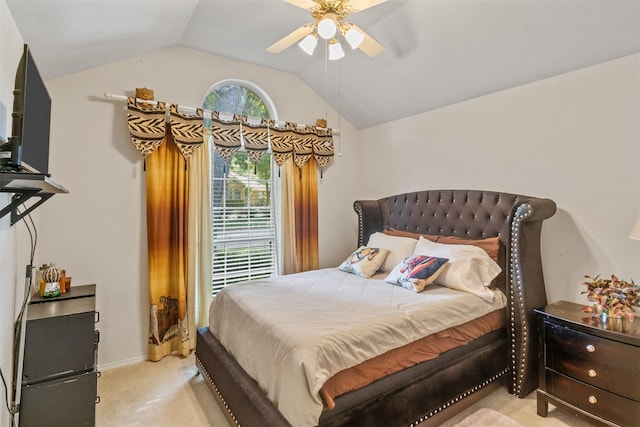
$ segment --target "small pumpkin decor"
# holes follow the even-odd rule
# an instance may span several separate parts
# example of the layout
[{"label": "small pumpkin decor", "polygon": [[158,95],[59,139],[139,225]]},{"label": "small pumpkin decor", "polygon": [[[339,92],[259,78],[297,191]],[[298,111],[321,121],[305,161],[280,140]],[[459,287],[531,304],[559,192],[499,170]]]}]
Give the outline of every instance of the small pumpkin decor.
[{"label": "small pumpkin decor", "polygon": [[634,306],[640,307],[640,286],[636,286],[632,279],[630,283],[620,279],[613,274],[610,279],[599,278],[599,275],[594,277],[586,275],[587,281],[582,283],[587,286],[587,291],[583,291],[582,294],[587,294],[587,299],[593,302],[592,305],[583,307],[584,312],[591,313],[595,317],[601,316],[604,319],[608,317],[615,318],[626,318],[633,322],[635,315],[634,310]]}]

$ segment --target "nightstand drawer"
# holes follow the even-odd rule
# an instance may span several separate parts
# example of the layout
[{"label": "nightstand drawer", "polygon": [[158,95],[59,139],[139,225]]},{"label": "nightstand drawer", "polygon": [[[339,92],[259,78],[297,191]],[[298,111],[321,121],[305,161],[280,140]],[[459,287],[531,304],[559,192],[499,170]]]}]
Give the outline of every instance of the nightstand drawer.
[{"label": "nightstand drawer", "polygon": [[572,405],[603,418],[624,426],[631,426],[636,425],[640,416],[640,403],[600,389],[570,378],[550,370],[546,370],[547,391],[555,396]]},{"label": "nightstand drawer", "polygon": [[573,330],[563,326],[547,322],[545,326],[545,339],[547,344],[546,355],[546,366],[557,371],[587,383],[610,391],[640,402],[640,347],[613,341]]},{"label": "nightstand drawer", "polygon": [[546,355],[546,367],[586,383],[640,402],[640,348],[575,331],[559,325],[548,323],[545,328],[547,346]]},{"label": "nightstand drawer", "polygon": [[546,322],[545,329],[547,346],[555,348],[585,360],[593,361],[599,364],[603,363],[612,366],[626,366],[630,367],[637,366],[640,359],[640,347],[635,346],[599,337],[571,329],[567,327],[552,323]]}]

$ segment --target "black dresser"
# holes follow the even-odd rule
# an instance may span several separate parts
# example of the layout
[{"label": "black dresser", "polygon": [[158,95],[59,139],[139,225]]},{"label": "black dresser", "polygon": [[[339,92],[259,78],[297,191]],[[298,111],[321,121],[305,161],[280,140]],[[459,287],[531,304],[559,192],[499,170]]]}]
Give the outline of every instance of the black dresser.
[{"label": "black dresser", "polygon": [[19,420],[19,427],[44,426],[50,427],[95,426],[95,405],[98,400],[97,393],[97,352],[100,333],[94,327],[99,318],[95,309],[96,296],[95,285],[85,285],[71,288],[69,292],[54,298],[33,297],[27,310]]},{"label": "black dresser", "polygon": [[561,301],[536,311],[539,321],[540,335],[540,367],[539,389],[537,393],[537,414],[546,417],[549,403],[598,425],[615,426],[640,426],[640,317],[631,322],[626,319],[612,319],[602,320],[582,311],[583,305]]}]

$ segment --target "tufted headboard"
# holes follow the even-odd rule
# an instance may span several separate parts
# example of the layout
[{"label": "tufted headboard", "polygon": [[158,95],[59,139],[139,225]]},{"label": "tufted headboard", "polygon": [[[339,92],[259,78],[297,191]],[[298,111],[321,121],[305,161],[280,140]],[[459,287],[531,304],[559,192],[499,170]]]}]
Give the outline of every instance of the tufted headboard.
[{"label": "tufted headboard", "polygon": [[370,235],[375,232],[381,232],[388,228],[424,234],[465,237],[473,240],[498,236],[503,245],[499,261],[504,273],[503,289],[508,297],[507,316],[512,355],[512,382],[509,391],[523,398],[538,386],[537,369],[538,365],[536,324],[533,310],[547,305],[540,250],[540,237],[543,220],[553,216],[557,207],[553,200],[507,193],[473,190],[429,190],[396,195],[376,200],[356,201],[353,206],[358,216],[358,246],[366,244]]}]

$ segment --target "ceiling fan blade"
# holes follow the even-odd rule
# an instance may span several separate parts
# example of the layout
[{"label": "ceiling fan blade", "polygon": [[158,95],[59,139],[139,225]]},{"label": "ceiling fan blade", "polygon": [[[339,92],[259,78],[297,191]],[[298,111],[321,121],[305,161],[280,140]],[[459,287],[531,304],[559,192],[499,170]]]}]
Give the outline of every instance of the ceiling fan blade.
[{"label": "ceiling fan blade", "polygon": [[275,53],[279,53],[286,49],[306,36],[312,32],[312,26],[308,24],[305,24],[284,37],[270,46],[266,49],[268,52]]},{"label": "ceiling fan blade", "polygon": [[348,23],[351,27],[355,29],[365,36],[364,38],[358,47],[361,50],[365,53],[370,57],[374,57],[378,55],[384,51],[384,47],[372,37],[359,27],[352,23]]},{"label": "ceiling fan blade", "polygon": [[317,3],[313,0],[283,0],[286,2],[298,7],[305,9],[309,9],[317,5]]},{"label": "ceiling fan blade", "polygon": [[384,51],[384,47],[378,42],[369,35],[365,33],[365,38],[358,47],[361,50],[365,53],[370,57],[374,57],[378,55]]},{"label": "ceiling fan blade", "polygon": [[[366,9],[377,5],[386,1],[387,0],[350,0],[349,3],[354,12],[361,11]],[[284,1],[288,1],[290,0],[286,0]]]}]

